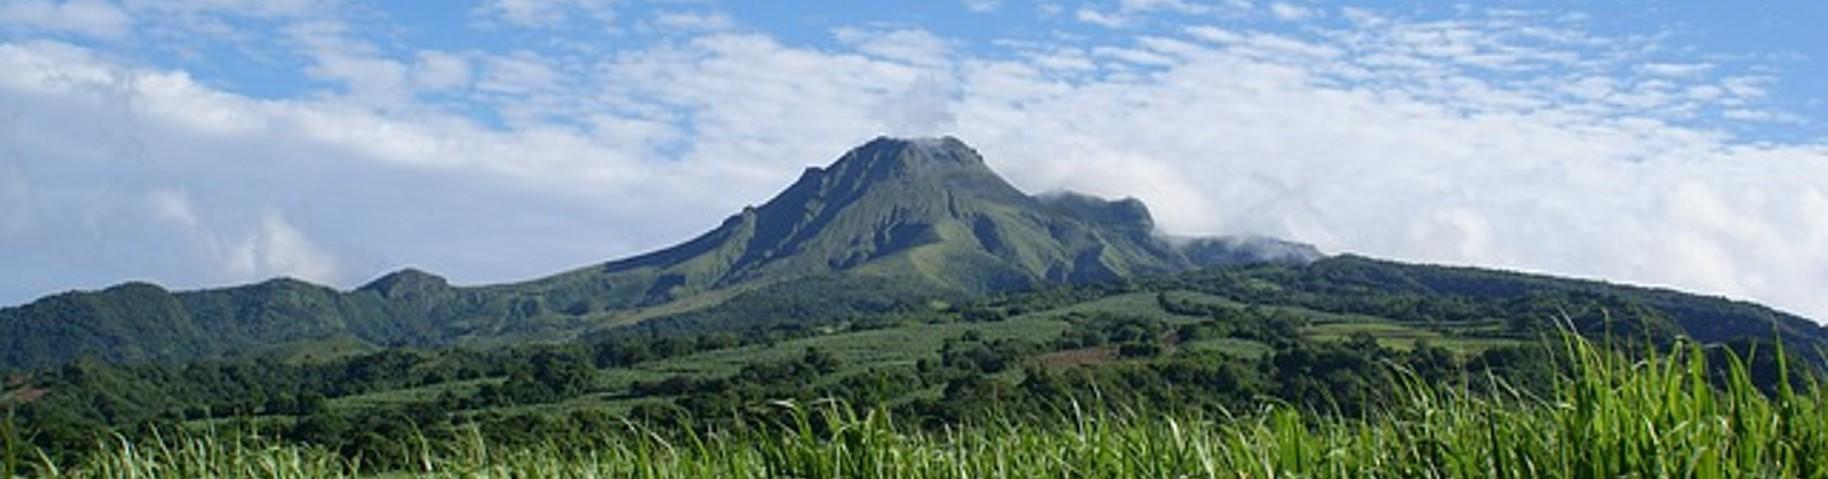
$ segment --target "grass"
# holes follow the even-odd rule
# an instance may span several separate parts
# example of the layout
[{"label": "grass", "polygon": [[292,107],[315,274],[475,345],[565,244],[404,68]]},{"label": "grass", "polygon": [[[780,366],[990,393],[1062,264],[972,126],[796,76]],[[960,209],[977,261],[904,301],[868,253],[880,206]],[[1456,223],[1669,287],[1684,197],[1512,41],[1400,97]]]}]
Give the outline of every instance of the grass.
[{"label": "grass", "polygon": [[[1418,342],[1423,341],[1452,350],[1463,352],[1477,352],[1496,347],[1518,345],[1525,343],[1517,339],[1484,337],[1465,334],[1447,334],[1415,325],[1385,320],[1364,320],[1316,323],[1302,329],[1304,338],[1322,341],[1333,341],[1342,340],[1359,333],[1368,334],[1377,340],[1380,345],[1400,350],[1412,350]],[[1457,328],[1452,331],[1459,333],[1467,332],[1473,328],[1484,328],[1480,325],[1469,328]]]},{"label": "grass", "polygon": [[808,348],[816,348],[832,353],[848,367],[859,368],[914,364],[917,359],[935,357],[945,340],[958,337],[969,331],[977,331],[987,339],[1028,339],[1056,337],[1069,327],[1065,322],[1038,315],[1028,315],[995,322],[923,324],[905,325],[887,329],[871,330],[807,337],[765,346],[759,345],[712,351],[642,364],[634,369],[671,374],[731,374],[748,364],[797,359]]},{"label": "grass", "polygon": [[[797,360],[810,348],[817,348],[831,353],[841,361],[844,370],[834,378],[871,369],[901,367],[912,369],[920,358],[935,358],[944,341],[974,330],[987,339],[1025,339],[1057,337],[1070,326],[1052,315],[1032,314],[995,322],[968,323],[907,324],[885,329],[856,331],[799,338],[769,345],[753,345],[703,352],[644,363],[632,367],[600,370],[597,382],[599,392],[548,404],[491,408],[496,413],[595,411],[623,414],[640,404],[666,400],[658,397],[629,397],[624,394],[636,381],[660,381],[678,374],[702,379],[729,376],[750,364]],[[338,410],[357,411],[383,406],[416,403],[434,399],[446,391],[468,394],[485,384],[499,384],[504,378],[495,377],[375,392],[332,399],[328,405]],[[938,389],[919,393],[934,396]]]},{"label": "grass", "polygon": [[[600,447],[496,449],[474,437],[449,444],[404,444],[416,459],[413,470],[380,475],[436,477],[839,478],[1244,477],[1701,477],[1828,477],[1828,414],[1820,385],[1761,394],[1742,363],[1731,357],[1723,379],[1711,376],[1698,347],[1678,347],[1658,357],[1634,361],[1571,339],[1564,350],[1569,372],[1558,379],[1550,398],[1520,394],[1476,395],[1409,382],[1400,405],[1369,417],[1310,416],[1280,407],[1215,418],[1174,418],[1139,412],[1103,414],[1059,412],[1042,421],[1011,419],[935,431],[906,428],[887,415],[822,405],[781,406],[785,421],[746,432],[699,435],[661,434],[633,424]],[[374,477],[353,461],[313,447],[199,435],[137,441],[106,440],[102,452],[67,471],[41,465],[33,472],[44,477],[89,478],[237,477]]]},{"label": "grass", "polygon": [[[599,382],[600,389],[612,391],[624,389],[636,381],[659,381],[675,375],[709,378],[732,375],[750,364],[796,360],[802,356],[807,348],[817,348],[831,353],[841,361],[847,372],[886,367],[911,367],[921,358],[935,358],[945,340],[957,337],[974,330],[987,339],[1019,339],[1050,338],[1058,336],[1070,326],[1050,315],[1032,314],[995,322],[969,323],[910,324],[885,329],[856,331],[799,338],[768,345],[753,345],[703,352],[648,362],[633,367],[601,370]],[[496,377],[375,392],[338,398],[331,401],[332,407],[356,409],[372,406],[419,402],[435,398],[445,391],[470,392],[485,384],[502,382],[502,378]],[[627,402],[617,399],[612,403]]]},{"label": "grass", "polygon": [[339,409],[357,409],[404,404],[421,403],[435,399],[445,392],[460,394],[472,394],[485,385],[502,383],[504,378],[496,377],[446,382],[422,386],[382,391],[371,393],[353,395],[330,399],[327,405]]},{"label": "grass", "polygon": [[[1305,320],[1310,324],[1302,329],[1302,335],[1308,339],[1324,341],[1342,340],[1356,333],[1372,335],[1381,345],[1400,350],[1411,350],[1418,341],[1425,340],[1434,345],[1465,353],[1474,353],[1496,347],[1517,345],[1523,342],[1514,339],[1490,337],[1492,332],[1502,330],[1502,324],[1492,321],[1444,325],[1437,331],[1424,326],[1371,315],[1327,312],[1294,306],[1258,306],[1268,311],[1290,314]],[[1159,308],[1154,300],[1154,293],[1137,293],[1115,296],[1070,307],[1064,310],[1102,310],[1114,312],[1145,311],[1168,320],[1170,324],[1184,323],[1195,319],[1171,314]],[[1196,348],[1217,349],[1246,356],[1254,356],[1266,352],[1259,344],[1232,342],[1201,344]],[[1169,297],[1206,304],[1244,307],[1248,305],[1215,296],[1185,291],[1174,291]]]},{"label": "grass", "polygon": [[1213,338],[1181,343],[1177,347],[1182,350],[1199,351],[1217,351],[1239,357],[1248,358],[1258,358],[1269,354],[1273,351],[1271,347],[1260,342],[1233,338]]},{"label": "grass", "polygon": [[[1197,321],[1204,318],[1177,315],[1160,308],[1156,292],[1137,292],[1114,295],[1094,300],[1074,304],[1039,313],[1058,316],[1073,313],[1106,313],[1154,318],[1169,324],[1182,324]],[[1197,296],[1200,301],[1207,302],[1233,304],[1228,301],[1197,293],[1175,292],[1176,298]]]}]

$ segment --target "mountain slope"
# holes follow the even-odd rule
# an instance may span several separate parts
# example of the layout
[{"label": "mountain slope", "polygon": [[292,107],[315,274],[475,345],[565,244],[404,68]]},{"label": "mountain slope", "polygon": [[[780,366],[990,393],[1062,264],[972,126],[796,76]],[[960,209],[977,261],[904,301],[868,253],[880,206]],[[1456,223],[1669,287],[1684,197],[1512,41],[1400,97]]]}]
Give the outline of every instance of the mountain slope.
[{"label": "mountain slope", "polygon": [[459,288],[434,275],[411,269],[390,274],[347,293],[288,279],[239,287],[174,293],[150,284],[132,283],[99,291],[64,293],[0,312],[0,368],[55,365],[83,357],[119,362],[175,361],[276,350],[303,342],[338,341],[376,346],[403,345],[495,344],[568,338],[589,330],[689,312],[746,295],[780,294],[785,283],[870,284],[867,288],[832,287],[820,300],[847,306],[841,311],[864,311],[931,298],[954,298],[1021,289],[1049,282],[1085,282],[1216,265],[1268,261],[1303,263],[1321,257],[1311,246],[1266,239],[1171,240],[1159,236],[1144,205],[1132,199],[1109,201],[1075,194],[1029,196],[991,172],[978,153],[955,138],[913,139],[878,138],[849,152],[827,168],[809,168],[795,183],[767,203],[742,210],[705,235],[660,251],[520,283]]}]

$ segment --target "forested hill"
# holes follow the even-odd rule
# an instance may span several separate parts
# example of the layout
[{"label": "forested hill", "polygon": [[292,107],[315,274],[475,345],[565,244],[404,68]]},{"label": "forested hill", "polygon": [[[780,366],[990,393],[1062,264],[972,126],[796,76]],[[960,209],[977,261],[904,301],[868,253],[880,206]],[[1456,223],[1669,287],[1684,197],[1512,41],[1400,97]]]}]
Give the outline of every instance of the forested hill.
[{"label": "forested hill", "polygon": [[[1487,317],[1529,318],[1531,312],[1545,322],[1552,317],[1574,319],[1591,316],[1593,320],[1619,319],[1640,316],[1661,318],[1697,341],[1713,343],[1742,339],[1769,339],[1779,336],[1812,344],[1828,344],[1828,329],[1812,320],[1753,303],[1662,289],[1479,268],[1404,263],[1352,255],[1338,255],[1299,268],[1258,268],[1258,275],[1273,279],[1276,289],[1233,289],[1234,294],[1305,303],[1325,310],[1426,318],[1449,322]],[[1186,278],[1241,274],[1227,269],[1189,273]],[[1404,315],[1399,309],[1425,304],[1441,310]],[[1571,309],[1563,300],[1571,298],[1596,307]],[[1459,310],[1439,305],[1464,305]]]}]

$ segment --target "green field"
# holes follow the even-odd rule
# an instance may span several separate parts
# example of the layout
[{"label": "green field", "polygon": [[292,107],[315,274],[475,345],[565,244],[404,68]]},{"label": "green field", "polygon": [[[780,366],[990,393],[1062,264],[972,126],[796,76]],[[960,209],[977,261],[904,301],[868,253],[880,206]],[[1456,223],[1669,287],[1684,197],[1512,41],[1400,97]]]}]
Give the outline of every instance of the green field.
[{"label": "green field", "polygon": [[1390,321],[1363,321],[1359,322],[1343,322],[1316,324],[1305,329],[1304,334],[1311,339],[1325,341],[1343,340],[1354,334],[1367,334],[1377,339],[1380,344],[1401,350],[1412,349],[1418,341],[1462,352],[1474,352],[1495,347],[1523,344],[1520,340],[1504,338],[1486,338],[1461,335],[1447,334],[1418,327]]},{"label": "green field", "polygon": [[[595,409],[620,413],[633,405],[657,400],[624,394],[630,385],[639,381],[659,381],[675,376],[702,378],[728,376],[749,365],[794,360],[811,347],[828,352],[842,361],[847,372],[857,372],[881,368],[911,368],[918,360],[935,358],[943,342],[974,331],[991,340],[1008,339],[1044,342],[1070,329],[1072,318],[1096,312],[1157,319],[1169,324],[1189,324],[1203,318],[1174,314],[1161,308],[1153,291],[1120,294],[1029,313],[994,322],[903,323],[890,328],[833,332],[766,345],[753,345],[710,351],[645,363],[633,367],[602,370],[597,377],[599,393],[533,409],[542,410]],[[1420,341],[1466,353],[1499,346],[1516,345],[1521,341],[1445,334],[1374,316],[1332,313],[1291,306],[1260,306],[1261,310],[1291,314],[1310,323],[1301,331],[1305,338],[1321,341],[1340,341],[1358,333],[1369,334],[1386,347],[1407,350]],[[335,407],[358,408],[406,405],[431,400],[448,391],[459,394],[473,392],[482,385],[502,382],[499,378],[455,382],[351,396],[334,400]],[[1189,351],[1214,351],[1255,359],[1273,351],[1261,342],[1231,338],[1213,338],[1174,346]],[[1216,296],[1190,291],[1169,291],[1170,297],[1208,304],[1241,307],[1245,304]]]},{"label": "green field", "polygon": [[919,358],[932,357],[946,339],[959,337],[969,331],[976,331],[989,339],[1017,339],[1050,338],[1067,329],[1067,324],[1048,314],[1032,314],[999,322],[975,323],[916,324],[884,329],[823,335],[783,342],[772,346],[750,346],[710,352],[656,362],[635,368],[639,371],[661,374],[728,374],[754,362],[782,361],[796,358],[808,348],[816,348],[833,353],[851,367],[911,366]]}]

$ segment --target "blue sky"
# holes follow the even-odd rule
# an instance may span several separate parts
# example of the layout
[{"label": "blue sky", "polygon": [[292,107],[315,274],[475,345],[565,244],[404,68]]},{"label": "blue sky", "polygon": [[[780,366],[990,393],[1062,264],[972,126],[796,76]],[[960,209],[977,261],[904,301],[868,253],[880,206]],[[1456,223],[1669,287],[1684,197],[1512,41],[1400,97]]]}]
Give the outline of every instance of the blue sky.
[{"label": "blue sky", "polygon": [[957,135],[981,150],[993,167],[1030,192],[1063,189],[1144,199],[1168,234],[1268,234],[1314,243],[1324,249],[1416,261],[1482,265],[1672,287],[1765,302],[1818,319],[1828,315],[1828,155],[1828,39],[1818,30],[1828,11],[1820,2],[1329,2],[1236,0],[765,2],[590,0],[486,0],[474,2],[371,2],[328,0],[4,0],[0,5],[0,146],[0,305],[138,278],[187,289],[293,276],[347,288],[399,267],[417,266],[468,284],[523,279],[644,251],[690,237],[783,188],[805,166],[822,164],[875,135]]}]

